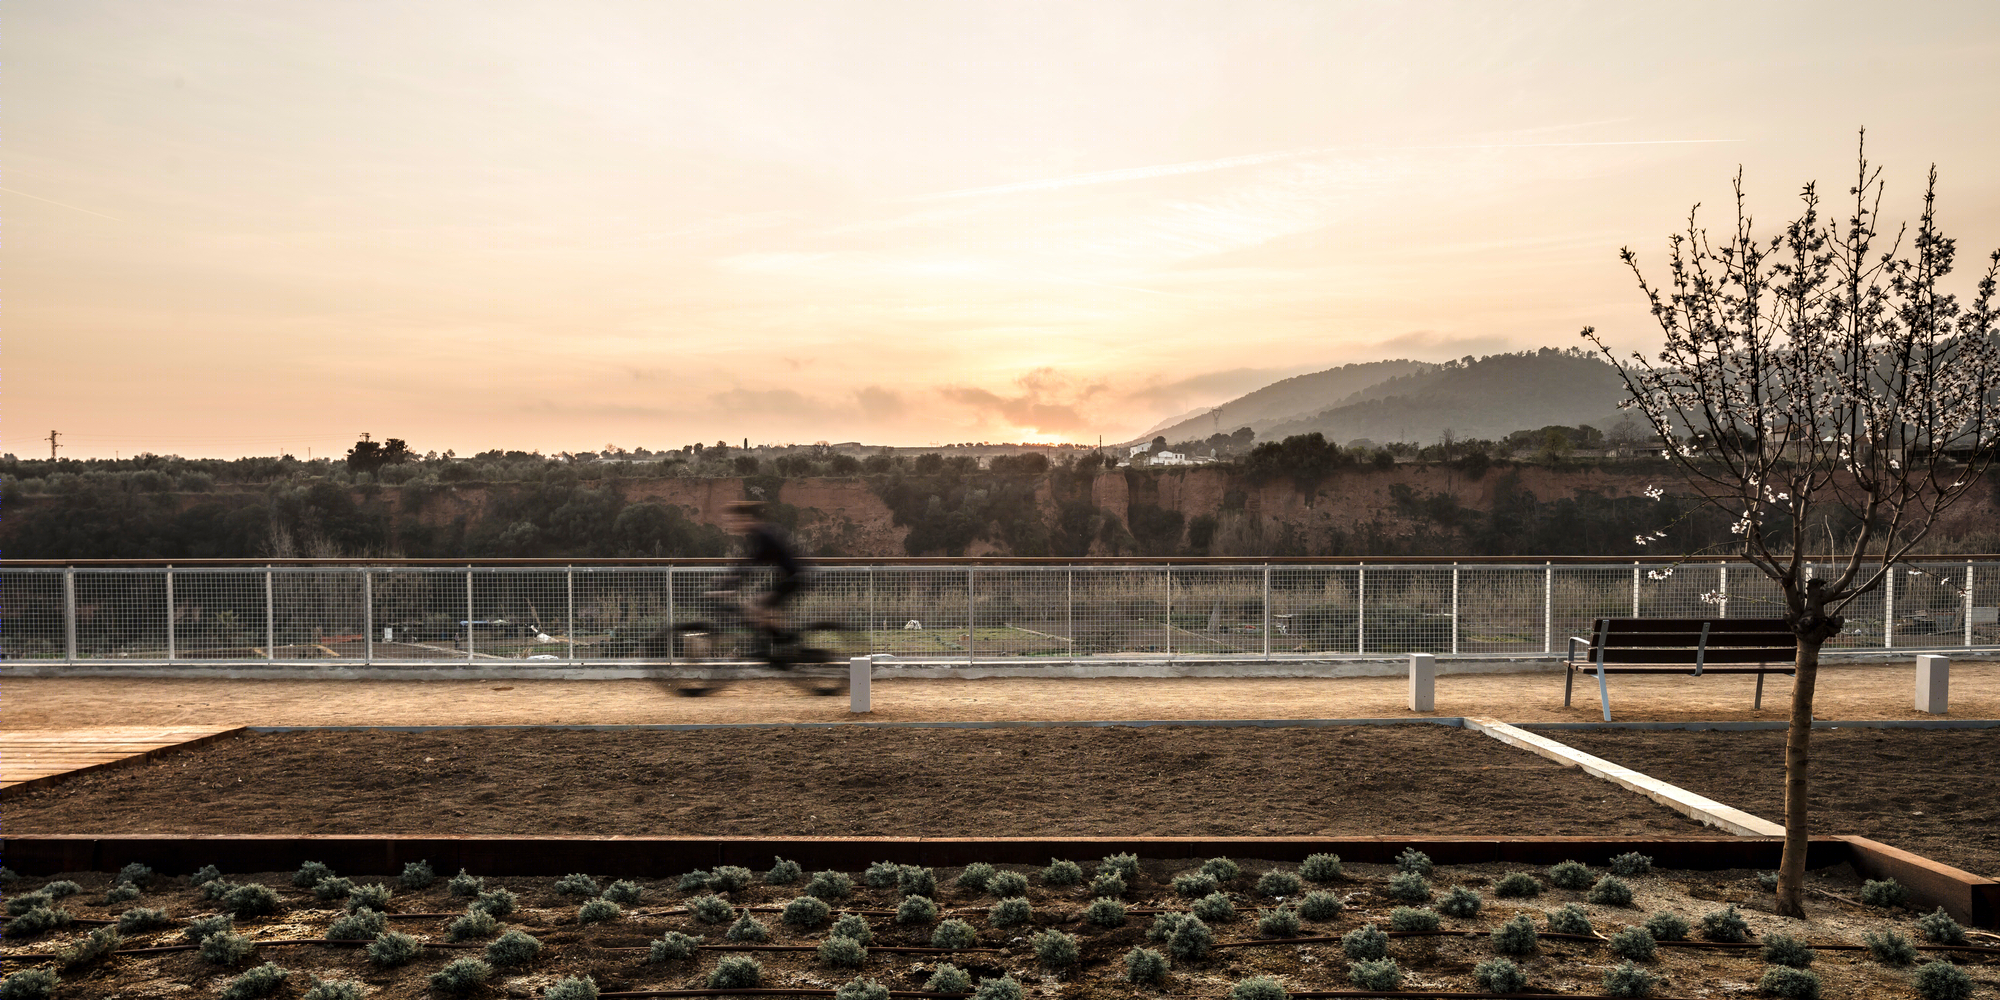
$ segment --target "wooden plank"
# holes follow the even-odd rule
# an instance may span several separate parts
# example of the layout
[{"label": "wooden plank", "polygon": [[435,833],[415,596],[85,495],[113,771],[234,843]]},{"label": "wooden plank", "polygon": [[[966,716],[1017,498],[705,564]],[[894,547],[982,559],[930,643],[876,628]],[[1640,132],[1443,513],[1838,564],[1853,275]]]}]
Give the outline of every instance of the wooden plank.
[{"label": "wooden plank", "polygon": [[[1693,649],[1700,645],[1702,637],[1699,632],[1646,632],[1642,633],[1612,633],[1607,637],[1606,648],[1679,647]],[[1778,646],[1794,648],[1795,642],[1775,642],[1777,637],[1766,633],[1712,632],[1708,636],[1707,646],[1711,649],[1722,647],[1765,647]]]},{"label": "wooden plank", "polygon": [[1790,633],[1790,628],[1782,618],[1758,619],[1729,618],[1724,619],[1618,618],[1594,620],[1593,631],[1600,624],[1607,625],[1611,633],[1685,630],[1697,632],[1705,625],[1742,632]]},{"label": "wooden plank", "polygon": [[[1720,649],[1709,649],[1704,659],[1706,663],[1727,664],[1757,663],[1794,664],[1797,650],[1793,647],[1771,647],[1757,648],[1727,647]],[[1692,666],[1696,660],[1695,649],[1630,649],[1608,648],[1603,651],[1605,663],[1662,664],[1685,664]],[[1580,659],[1595,662],[1598,653],[1594,649]]]},{"label": "wooden plank", "polygon": [[0,782],[0,798],[9,798],[89,771],[140,763],[167,752],[199,746],[224,737],[244,733],[243,727],[215,728],[193,727],[149,728],[128,727],[112,729],[0,731]]}]

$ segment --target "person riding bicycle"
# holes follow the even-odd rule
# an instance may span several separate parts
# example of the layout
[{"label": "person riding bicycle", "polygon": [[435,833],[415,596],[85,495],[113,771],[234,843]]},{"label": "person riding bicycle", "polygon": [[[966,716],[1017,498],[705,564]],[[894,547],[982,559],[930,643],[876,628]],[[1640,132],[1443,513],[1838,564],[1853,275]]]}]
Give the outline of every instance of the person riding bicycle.
[{"label": "person riding bicycle", "polygon": [[807,569],[781,528],[766,519],[763,504],[753,501],[735,501],[725,508],[727,527],[743,536],[745,549],[741,564],[718,583],[718,590],[736,591],[746,576],[758,567],[769,567],[773,573],[772,586],[754,599],[743,603],[743,611],[770,641],[785,638],[783,607],[806,588]]}]

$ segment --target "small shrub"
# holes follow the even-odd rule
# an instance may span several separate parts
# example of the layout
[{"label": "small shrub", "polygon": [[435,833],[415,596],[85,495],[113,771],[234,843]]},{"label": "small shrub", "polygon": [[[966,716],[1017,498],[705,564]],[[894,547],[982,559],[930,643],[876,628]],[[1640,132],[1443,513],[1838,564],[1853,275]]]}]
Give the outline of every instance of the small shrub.
[{"label": "small shrub", "polygon": [[553,887],[555,892],[561,895],[596,896],[601,890],[593,878],[583,873],[573,873],[558,880]]},{"label": "small shrub", "polygon": [[1758,986],[1760,992],[1789,1000],[1817,1000],[1821,995],[1821,981],[1817,974],[1805,969],[1783,965],[1776,965],[1767,970],[1759,979]]},{"label": "small shrub", "polygon": [[862,943],[851,938],[832,935],[818,945],[817,954],[821,962],[834,967],[845,968],[858,968],[866,962],[867,950]]},{"label": "small shrub", "polygon": [[114,882],[120,884],[130,883],[137,885],[142,885],[150,880],[155,876],[155,872],[148,866],[139,862],[132,862],[123,866],[115,877]]},{"label": "small shrub", "polygon": [[61,981],[55,973],[42,969],[28,969],[13,973],[0,982],[0,1000],[50,1000]]},{"label": "small shrub", "polygon": [[1287,1000],[1289,994],[1276,979],[1266,976],[1254,976],[1239,981],[1233,985],[1230,994],[1230,1000]]},{"label": "small shrub", "polygon": [[1080,961],[1080,947],[1077,937],[1059,930],[1051,929],[1035,935],[1032,939],[1038,962],[1045,968],[1060,970],[1074,966]]},{"label": "small shrub", "polygon": [[249,884],[238,886],[229,891],[221,901],[223,908],[240,918],[273,914],[280,909],[280,899],[275,891],[262,884]]},{"label": "small shrub", "polygon": [[1265,935],[1278,938],[1288,938],[1298,936],[1301,926],[1301,921],[1297,912],[1289,907],[1280,907],[1260,911],[1258,919],[1258,931]]},{"label": "small shrub", "polygon": [[971,925],[963,920],[954,917],[940,922],[935,929],[931,938],[931,947],[953,950],[975,947],[977,943],[977,932]]},{"label": "small shrub", "polygon": [[1670,912],[1659,912],[1648,918],[1644,926],[1656,941],[1677,941],[1686,940],[1691,929],[1687,921],[1676,913]]},{"label": "small shrub", "polygon": [[726,900],[714,894],[708,894],[687,900],[687,907],[691,915],[700,922],[709,924],[720,923],[730,919],[735,913],[733,906]]},{"label": "small shrub", "polygon": [[1088,890],[1096,895],[1114,897],[1122,897],[1128,889],[1128,883],[1116,873],[1105,873],[1097,875],[1092,881]]},{"label": "small shrub", "polygon": [[977,893],[985,893],[988,882],[996,872],[992,865],[984,862],[976,862],[963,868],[954,881],[954,885],[958,888]]},{"label": "small shrub", "polygon": [[838,987],[835,992],[835,1000],[889,1000],[889,990],[873,979],[856,978]]},{"label": "small shrub", "polygon": [[1168,964],[1165,956],[1158,952],[1150,949],[1135,947],[1126,953],[1124,960],[1126,981],[1138,984],[1151,984],[1161,982],[1167,974]]},{"label": "small shrub", "polygon": [[1126,908],[1122,901],[1107,897],[1099,897],[1086,907],[1083,914],[1083,921],[1094,926],[1105,927],[1123,926],[1127,921]]},{"label": "small shrub", "polygon": [[757,987],[761,983],[762,965],[753,958],[746,956],[724,956],[707,979],[707,986],[712,989],[736,989]]},{"label": "small shrub", "polygon": [[294,886],[311,890],[327,879],[334,877],[334,871],[322,862],[308,861],[302,864],[292,877],[291,881]]},{"label": "small shrub", "polygon": [[1296,895],[1302,890],[1302,883],[1298,875],[1279,870],[1270,870],[1261,875],[1256,884],[1256,892],[1267,897],[1288,898]]},{"label": "small shrub", "polygon": [[902,865],[895,862],[886,860],[872,864],[864,871],[863,882],[871,888],[889,888],[897,885]]},{"label": "small shrub", "polygon": [[32,910],[48,908],[55,902],[54,898],[45,893],[37,892],[13,896],[7,899],[7,911],[9,916],[19,916]]},{"label": "small shrub", "polygon": [[397,881],[405,888],[414,891],[427,888],[436,881],[435,873],[425,860],[406,863]]},{"label": "small shrub", "polygon": [[1439,914],[1430,908],[1395,907],[1390,914],[1391,929],[1398,932],[1427,932],[1437,930],[1439,925]]},{"label": "small shrub", "polygon": [[1747,922],[1732,904],[1706,914],[1700,919],[1699,930],[1702,937],[1709,940],[1720,942],[1741,942],[1747,940],[1749,930]]},{"label": "small shrub", "polygon": [[816,928],[826,922],[830,914],[830,906],[821,899],[811,896],[798,896],[789,901],[782,910],[780,918],[785,925],[805,929]]},{"label": "small shrub", "polygon": [[756,918],[746,908],[724,933],[725,939],[732,942],[762,942],[770,940],[769,927]]},{"label": "small shrub", "polygon": [[594,980],[588,977],[565,977],[551,984],[544,992],[544,1000],[598,1000],[600,994]]},{"label": "small shrub", "polygon": [[1498,993],[1518,993],[1526,987],[1526,976],[1514,962],[1503,958],[1481,961],[1473,969],[1475,983],[1484,991]]},{"label": "small shrub", "polygon": [[1193,902],[1191,912],[1198,918],[1206,922],[1225,922],[1235,919],[1235,908],[1229,896],[1220,892],[1214,892]]},{"label": "small shrub", "polygon": [[1593,880],[1587,867],[1576,861],[1569,860],[1550,867],[1548,873],[1551,884],[1561,889],[1579,891],[1587,889],[1592,885]]},{"label": "small shrub", "polygon": [[968,973],[948,961],[936,966],[924,986],[925,992],[944,993],[964,993],[971,989],[972,982]]},{"label": "small shrub", "polygon": [[404,965],[416,958],[421,951],[421,945],[413,935],[391,930],[379,934],[366,948],[367,957],[378,966],[393,967]]},{"label": "small shrub", "polygon": [[465,914],[453,920],[447,927],[447,936],[449,941],[456,942],[486,938],[498,932],[500,923],[492,913],[470,906]]},{"label": "small shrub", "polygon": [[312,885],[312,891],[318,899],[328,901],[341,900],[346,898],[353,892],[355,885],[351,879],[335,876],[329,876]]},{"label": "small shrub", "polygon": [[1863,933],[1863,941],[1870,958],[1881,964],[1896,966],[1906,966],[1916,962],[1919,955],[1914,943],[1892,927],[1879,934],[1868,932]]},{"label": "small shrub", "polygon": [[830,936],[845,937],[866,945],[871,942],[873,936],[872,929],[865,918],[857,914],[847,913],[837,919],[829,930]]},{"label": "small shrub", "polygon": [[669,931],[650,943],[649,961],[656,963],[687,960],[695,956],[702,938],[674,931]]},{"label": "small shrub", "polygon": [[1104,856],[1097,865],[1095,871],[1096,875],[1114,874],[1129,884],[1136,882],[1140,873],[1139,861],[1136,855],[1130,852]]},{"label": "small shrub", "polygon": [[455,996],[469,993],[490,979],[494,971],[491,965],[477,958],[465,957],[453,961],[429,977],[429,984],[432,990],[445,995]]},{"label": "small shrub", "polygon": [[204,865],[190,876],[190,886],[198,887],[221,878],[221,872],[215,865]]},{"label": "small shrub", "polygon": [[1322,884],[1333,882],[1343,877],[1344,872],[1341,860],[1338,855],[1329,853],[1318,853],[1310,855],[1300,864],[1299,873],[1306,880]]},{"label": "small shrub", "polygon": [[1514,917],[1494,929],[1491,936],[1495,951],[1504,955],[1524,955],[1533,953],[1538,945],[1538,931],[1530,918],[1525,913]]},{"label": "small shrub", "polygon": [[810,880],[805,891],[808,895],[824,900],[846,899],[853,892],[853,880],[845,874],[837,871],[821,871],[814,874]]},{"label": "small shrub", "polygon": [[974,1000],[1022,1000],[1023,993],[1020,984],[1010,976],[994,979],[987,979],[980,983],[974,995]]},{"label": "small shrub", "polygon": [[96,927],[82,940],[64,951],[61,956],[62,963],[67,968],[89,964],[107,957],[124,943],[123,937],[115,926],[104,925]]},{"label": "small shrub", "polygon": [[346,899],[346,908],[351,911],[365,907],[378,910],[386,911],[387,905],[393,894],[391,887],[385,884],[357,885]]},{"label": "small shrub", "polygon": [[1212,930],[1198,916],[1188,915],[1178,921],[1167,941],[1168,952],[1174,959],[1188,961],[1199,960],[1207,957],[1215,942]]},{"label": "small shrub", "polygon": [[618,904],[631,905],[639,903],[643,895],[644,889],[639,883],[627,880],[619,880],[614,882],[604,890],[602,898]]},{"label": "small shrub", "polygon": [[127,910],[118,917],[117,927],[123,933],[140,933],[172,927],[174,922],[166,909],[131,908]]},{"label": "small shrub", "polygon": [[1816,958],[1816,952],[1801,939],[1780,933],[1775,933],[1764,936],[1761,953],[1763,960],[1772,964],[1799,969],[1809,966]]},{"label": "small shrub", "polygon": [[1652,871],[1654,859],[1650,856],[1634,852],[1630,852],[1610,858],[1609,866],[1614,875],[1630,877],[1648,874]]},{"label": "small shrub", "polygon": [[1967,943],[1967,937],[1963,928],[1940,906],[1934,912],[1921,916],[1917,921],[1917,928],[1921,937],[1935,944],[1952,945],[1962,945]]},{"label": "small shrub", "polygon": [[618,904],[608,899],[600,898],[587,901],[578,909],[578,924],[589,924],[615,921],[622,915],[622,909]]},{"label": "small shrub", "polygon": [[1298,903],[1298,913],[1306,920],[1318,922],[1334,919],[1344,908],[1344,904],[1338,894],[1322,890],[1316,890],[1306,894]]},{"label": "small shrub", "polygon": [[938,885],[934,870],[928,867],[906,865],[900,868],[896,889],[904,896],[917,895],[935,899]]},{"label": "small shrub", "polygon": [[289,976],[290,971],[267,961],[264,965],[251,969],[229,981],[220,993],[221,1000],[250,1000],[270,996],[278,991]]},{"label": "small shrub", "polygon": [[1028,900],[1022,897],[1009,897],[998,901],[988,910],[988,920],[989,926],[1000,928],[1017,926],[1029,923],[1033,918],[1033,910]]},{"label": "small shrub", "polygon": [[1884,908],[1889,908],[1904,905],[1908,898],[1908,891],[1893,878],[1883,880],[1871,880],[1865,881],[1859,894],[1860,900],[1866,905]]},{"label": "small shrub", "polygon": [[1613,934],[1609,940],[1610,950],[1619,957],[1631,961],[1650,961],[1656,957],[1657,945],[1653,936],[1645,927],[1628,927]]},{"label": "small shrub", "polygon": [[518,929],[510,929],[489,944],[484,952],[484,959],[494,966],[507,967],[525,966],[536,958],[542,946],[538,939]]},{"label": "small shrub", "polygon": [[1174,932],[1182,922],[1192,918],[1190,914],[1175,912],[1163,912],[1155,916],[1146,933],[1147,940],[1163,942],[1169,940]]},{"label": "small shrub", "polygon": [[59,880],[50,882],[44,885],[40,892],[55,900],[59,900],[81,893],[81,888],[76,882],[68,880]]},{"label": "small shrub", "polygon": [[1547,913],[1548,924],[1551,933],[1579,935],[1592,935],[1594,930],[1586,912],[1580,907],[1572,903]]},{"label": "small shrub", "polygon": [[709,874],[707,885],[711,891],[722,892],[733,892],[748,888],[754,880],[754,875],[749,869],[739,866],[719,866]]},{"label": "small shrub", "polygon": [[209,934],[201,943],[198,952],[203,961],[216,965],[231,966],[238,964],[250,955],[254,946],[248,937],[229,930]]},{"label": "small shrub", "polygon": [[517,909],[518,897],[510,890],[498,888],[479,893],[470,906],[488,913],[497,918],[501,918],[511,915]]},{"label": "small shrub", "polygon": [[364,909],[342,915],[334,920],[326,932],[325,939],[337,941],[367,941],[372,940],[387,929],[387,920],[385,915],[377,911]]},{"label": "small shrub", "polygon": [[795,862],[778,857],[774,862],[774,866],[764,875],[765,883],[772,885],[789,885],[796,884],[803,876],[802,868]]},{"label": "small shrub", "polygon": [[463,867],[460,872],[448,881],[447,888],[450,895],[457,897],[473,897],[479,895],[483,888],[483,878],[470,875]]},{"label": "small shrub", "polygon": [[1061,887],[1077,885],[1083,881],[1083,872],[1080,866],[1071,861],[1060,859],[1054,859],[1041,873],[1045,885]]},{"label": "small shrub", "polygon": [[1603,978],[1604,990],[1607,995],[1615,997],[1644,997],[1649,995],[1655,983],[1655,976],[1628,961],[1607,971]]},{"label": "small shrub", "polygon": [[1415,872],[1401,872],[1391,878],[1386,891],[1388,896],[1394,899],[1411,902],[1429,902],[1433,897],[1433,891],[1430,884],[1424,876]]},{"label": "small shrub", "polygon": [[1204,862],[1199,870],[1203,873],[1211,876],[1219,883],[1232,881],[1240,876],[1240,867],[1232,860],[1226,857],[1217,857]]},{"label": "small shrub", "polygon": [[1416,874],[1422,876],[1428,876],[1435,869],[1432,860],[1426,853],[1410,847],[1395,858],[1394,863],[1398,871]]},{"label": "small shrub", "polygon": [[1633,893],[1628,883],[1614,875],[1607,875],[1597,881],[1590,889],[1587,898],[1589,902],[1600,905],[1622,907],[1632,905]]},{"label": "small shrub", "polygon": [[1393,959],[1382,958],[1378,960],[1356,961],[1350,965],[1349,978],[1351,983],[1364,989],[1377,990],[1395,990],[1400,988],[1402,976],[1400,968]]},{"label": "small shrub", "polygon": [[1758,885],[1766,891],[1775,891],[1779,883],[1779,873],[1773,871],[1760,873],[1757,877]]},{"label": "small shrub", "polygon": [[937,919],[938,909],[934,901],[927,897],[919,895],[905,896],[898,907],[895,919],[896,923],[905,925],[930,923]]},{"label": "small shrub", "polygon": [[1948,962],[1934,961],[1921,966],[1913,978],[1912,985],[1922,1000],[1969,1000],[1975,983],[1968,974]]},{"label": "small shrub", "polygon": [[0,885],[10,885],[19,880],[20,876],[9,867],[0,864]]},{"label": "small shrub", "polygon": [[343,980],[332,980],[324,981],[316,980],[302,995],[301,1000],[364,1000],[364,990],[360,983]]},{"label": "small shrub", "polygon": [[1494,894],[1501,898],[1531,898],[1538,897],[1544,889],[1542,883],[1532,875],[1524,872],[1513,872],[1501,879],[1494,887]]},{"label": "small shrub", "polygon": [[1341,946],[1348,959],[1355,962],[1377,960],[1386,956],[1390,938],[1371,922],[1342,936]]},{"label": "small shrub", "polygon": [[40,907],[32,909],[8,921],[5,927],[5,934],[11,936],[34,936],[71,923],[74,917],[65,909],[61,908]]},{"label": "small shrub", "polygon": [[107,890],[104,900],[105,905],[127,902],[139,898],[141,891],[137,885],[129,883],[120,883]]},{"label": "small shrub", "polygon": [[988,880],[986,891],[997,898],[1003,898],[1013,896],[1025,896],[1029,886],[1029,879],[1020,873],[1009,871],[998,871]]},{"label": "small shrub", "polygon": [[1483,902],[1478,892],[1462,886],[1455,887],[1437,903],[1437,910],[1447,916],[1464,919],[1476,917],[1482,908]]},{"label": "small shrub", "polygon": [[682,874],[679,878],[677,884],[677,891],[690,892],[707,890],[711,888],[712,873],[706,870],[699,869]]},{"label": "small shrub", "polygon": [[183,934],[190,942],[198,944],[215,934],[233,930],[233,919],[227,913],[191,919]]}]

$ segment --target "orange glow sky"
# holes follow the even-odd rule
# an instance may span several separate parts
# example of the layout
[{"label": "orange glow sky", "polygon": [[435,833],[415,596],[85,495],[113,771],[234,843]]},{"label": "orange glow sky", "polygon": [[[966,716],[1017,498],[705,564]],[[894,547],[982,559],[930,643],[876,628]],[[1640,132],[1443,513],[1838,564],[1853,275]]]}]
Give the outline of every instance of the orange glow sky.
[{"label": "orange glow sky", "polygon": [[1433,360],[1576,342],[1585,323],[1634,348],[1648,342],[1643,302],[1615,256],[1625,244],[1658,265],[1666,237],[1696,200],[1722,211],[1739,162],[1759,215],[1776,225],[1807,179],[1836,194],[1850,183],[1857,128],[1888,172],[1891,217],[1913,217],[1925,167],[1941,166],[1943,220],[1969,270],[2000,241],[2000,3],[1653,3],[707,2],[13,0],[0,23],[5,450],[33,457],[59,428],[66,455],[339,453],[363,431],[424,450],[666,448],[693,442],[1120,440],[1173,415],[1302,371],[1397,356]]}]

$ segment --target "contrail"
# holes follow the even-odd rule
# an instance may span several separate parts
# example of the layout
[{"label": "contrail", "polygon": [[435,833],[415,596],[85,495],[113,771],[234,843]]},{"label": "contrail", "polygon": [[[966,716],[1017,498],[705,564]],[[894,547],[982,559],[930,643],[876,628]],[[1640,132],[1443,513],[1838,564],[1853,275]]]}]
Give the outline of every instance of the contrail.
[{"label": "contrail", "polygon": [[9,188],[0,187],[1,191],[33,199],[75,211],[113,221],[123,221],[122,219],[39,196]]},{"label": "contrail", "polygon": [[1487,143],[1397,146],[1345,146],[1238,156],[1207,160],[1094,172],[1063,177],[944,192],[914,197],[910,201],[928,201],[1022,193],[1229,169],[1340,152],[1383,152],[1419,150],[1481,149],[1731,143],[1746,141],[1739,139],[1670,139],[1666,140],[1586,141],[1532,143]]}]

